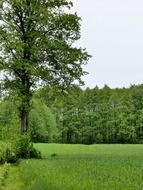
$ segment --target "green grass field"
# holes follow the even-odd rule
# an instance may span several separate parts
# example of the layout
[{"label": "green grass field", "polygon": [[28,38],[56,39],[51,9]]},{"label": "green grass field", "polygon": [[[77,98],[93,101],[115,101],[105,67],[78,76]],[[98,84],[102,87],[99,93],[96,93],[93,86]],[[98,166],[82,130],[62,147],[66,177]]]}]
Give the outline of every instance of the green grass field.
[{"label": "green grass field", "polygon": [[12,166],[12,164],[9,168],[8,176],[5,182],[5,186],[0,189],[5,190],[143,190],[143,145],[89,145],[91,146],[83,145],[71,145],[49,144],[37,144],[34,146],[42,152],[43,159],[39,160],[22,160],[18,165]]}]

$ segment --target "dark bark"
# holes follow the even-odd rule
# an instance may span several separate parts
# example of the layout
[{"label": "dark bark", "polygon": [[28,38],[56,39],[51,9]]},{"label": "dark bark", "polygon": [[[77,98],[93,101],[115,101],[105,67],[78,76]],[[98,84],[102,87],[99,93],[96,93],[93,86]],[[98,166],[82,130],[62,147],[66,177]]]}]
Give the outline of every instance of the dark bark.
[{"label": "dark bark", "polygon": [[68,130],[67,133],[67,140],[66,138],[67,142],[67,143],[71,143],[72,138],[72,134],[71,130]]},{"label": "dark bark", "polygon": [[21,106],[21,134],[23,134],[27,132],[28,128],[28,114],[26,108],[23,106]]},{"label": "dark bark", "polygon": [[21,134],[23,134],[27,133],[28,129],[28,123],[29,115],[30,105],[30,101],[32,97],[32,94],[30,90],[30,83],[28,77],[25,76],[27,75],[23,75],[24,80],[22,81],[23,85],[23,90],[21,90],[22,101],[21,102],[20,109],[20,113],[21,129]]}]

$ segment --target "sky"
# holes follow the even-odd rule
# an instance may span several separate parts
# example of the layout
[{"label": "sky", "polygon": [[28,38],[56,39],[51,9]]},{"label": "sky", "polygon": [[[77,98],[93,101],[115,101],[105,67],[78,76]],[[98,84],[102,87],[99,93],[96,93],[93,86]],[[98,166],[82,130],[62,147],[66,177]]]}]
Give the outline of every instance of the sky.
[{"label": "sky", "polygon": [[112,88],[117,88],[128,87],[132,84],[143,84],[143,0],[71,0],[74,4],[73,10],[77,12],[78,16],[82,17],[81,28],[81,39],[77,42],[78,46],[85,47],[92,56],[88,64],[85,68],[89,73],[87,76],[83,77],[84,82],[86,87],[94,88],[96,86],[103,87],[105,84]]}]

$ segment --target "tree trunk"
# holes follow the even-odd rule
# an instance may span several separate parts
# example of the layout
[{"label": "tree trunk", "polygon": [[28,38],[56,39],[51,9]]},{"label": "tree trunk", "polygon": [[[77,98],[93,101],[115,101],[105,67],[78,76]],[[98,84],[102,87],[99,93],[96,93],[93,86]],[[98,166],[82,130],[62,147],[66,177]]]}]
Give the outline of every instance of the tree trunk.
[{"label": "tree trunk", "polygon": [[20,109],[19,111],[20,115],[21,129],[20,127],[21,134],[23,134],[27,133],[28,129],[28,124],[29,114],[30,106],[30,102],[32,95],[30,91],[30,84],[28,76],[26,76],[25,72],[26,72],[24,69],[23,74],[24,72],[22,82],[23,89],[22,87],[20,94],[21,94],[21,102]]},{"label": "tree trunk", "polygon": [[67,133],[67,143],[71,143],[72,135],[72,134],[71,130],[68,130]]},{"label": "tree trunk", "polygon": [[28,117],[29,113],[28,110],[25,105],[21,105],[21,110],[19,111],[21,111],[20,115],[21,125],[21,134],[25,134],[27,132],[28,128]]}]

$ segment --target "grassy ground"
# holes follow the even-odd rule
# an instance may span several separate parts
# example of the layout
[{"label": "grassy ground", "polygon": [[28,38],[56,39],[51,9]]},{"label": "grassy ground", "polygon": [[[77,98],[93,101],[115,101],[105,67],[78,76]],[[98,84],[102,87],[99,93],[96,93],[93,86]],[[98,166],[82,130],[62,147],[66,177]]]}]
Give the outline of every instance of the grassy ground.
[{"label": "grassy ground", "polygon": [[71,145],[49,144],[35,144],[36,148],[42,151],[43,159],[41,160],[23,160],[16,166],[10,166],[9,171],[8,177],[6,180],[6,184],[4,190],[71,190],[143,190],[143,145],[92,145],[88,146],[84,145]]}]

